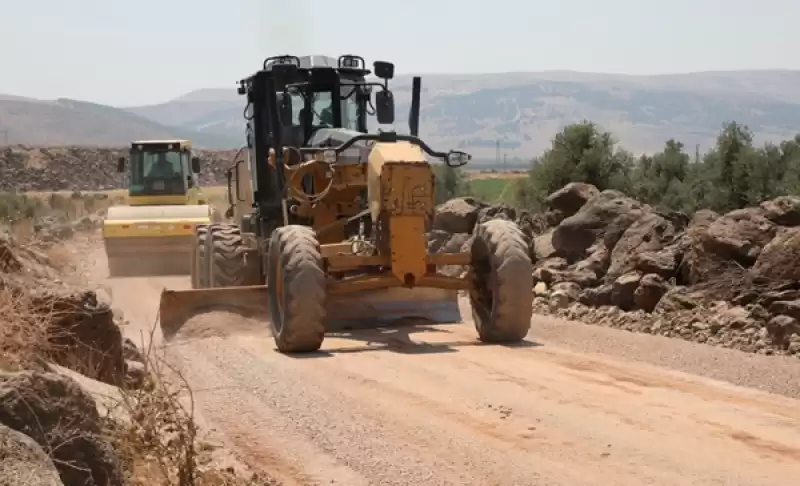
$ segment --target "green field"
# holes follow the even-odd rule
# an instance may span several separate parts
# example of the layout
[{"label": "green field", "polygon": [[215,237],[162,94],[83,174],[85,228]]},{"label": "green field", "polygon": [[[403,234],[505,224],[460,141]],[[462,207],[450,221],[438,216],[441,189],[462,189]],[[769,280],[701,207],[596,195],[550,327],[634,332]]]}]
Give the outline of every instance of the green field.
[{"label": "green field", "polygon": [[514,183],[515,179],[511,178],[481,178],[479,179],[474,179],[470,181],[470,195],[480,200],[490,204],[502,203],[513,204],[514,190]]}]

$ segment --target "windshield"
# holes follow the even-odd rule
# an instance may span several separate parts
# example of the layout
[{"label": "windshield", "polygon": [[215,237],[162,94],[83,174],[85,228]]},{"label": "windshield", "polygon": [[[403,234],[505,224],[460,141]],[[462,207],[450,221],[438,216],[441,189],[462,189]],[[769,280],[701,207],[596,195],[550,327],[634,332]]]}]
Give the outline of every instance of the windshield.
[{"label": "windshield", "polygon": [[131,178],[130,191],[131,195],[180,195],[185,193],[184,175],[182,170],[183,162],[189,158],[188,154],[177,151],[161,152],[132,151],[131,156]]},{"label": "windshield", "polygon": [[[332,97],[330,91],[319,91],[314,93],[314,98],[312,104],[312,124],[315,128],[324,127],[333,127]],[[355,91],[352,86],[341,87],[340,95],[341,97],[342,128],[358,131],[358,104],[356,100]],[[291,97],[292,101],[293,117],[294,122],[300,125],[300,115],[304,105],[304,98],[299,94],[293,94]]]}]

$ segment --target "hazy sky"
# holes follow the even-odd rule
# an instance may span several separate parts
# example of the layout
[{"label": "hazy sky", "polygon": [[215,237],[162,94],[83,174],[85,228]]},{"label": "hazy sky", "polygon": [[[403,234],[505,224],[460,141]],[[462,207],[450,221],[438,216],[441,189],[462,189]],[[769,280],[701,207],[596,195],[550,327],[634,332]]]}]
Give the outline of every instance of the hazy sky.
[{"label": "hazy sky", "polygon": [[45,98],[67,97],[121,106],[162,102],[201,87],[235,87],[235,82],[257,70],[265,56],[279,54],[360,54],[370,63],[379,59],[395,62],[397,73],[534,71],[560,69],[581,71],[642,74],[735,69],[800,69],[800,3],[796,0],[427,0],[380,1],[346,0],[146,0],[0,0],[0,93]]}]

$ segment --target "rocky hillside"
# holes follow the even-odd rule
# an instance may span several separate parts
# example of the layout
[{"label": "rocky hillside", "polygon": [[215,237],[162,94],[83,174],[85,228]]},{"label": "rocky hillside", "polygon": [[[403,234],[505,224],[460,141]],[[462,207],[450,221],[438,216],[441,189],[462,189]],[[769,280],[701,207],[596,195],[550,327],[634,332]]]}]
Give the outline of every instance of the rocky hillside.
[{"label": "rocky hillside", "polygon": [[[106,148],[102,149],[81,147],[35,148],[18,145],[12,147],[0,148],[0,191],[89,190],[106,190],[124,187],[125,175],[116,172],[117,159],[128,154],[128,148]],[[201,158],[201,182],[208,185],[225,184],[224,170],[229,167],[236,150],[196,150],[196,154]]]},{"label": "rocky hillside", "polygon": [[[202,447],[192,416],[177,402],[181,390],[172,387],[163,375],[157,358],[123,337],[119,327],[125,323],[110,307],[107,299],[69,277],[80,273],[69,256],[76,250],[63,240],[50,238],[47,243],[20,240],[9,235],[6,228],[0,227],[0,484],[38,484],[51,486],[192,484],[225,485],[276,484],[267,478],[245,478],[240,470],[215,468],[211,455],[212,447]],[[68,238],[95,230],[98,219],[88,218],[69,224],[70,231],[49,231]]]},{"label": "rocky hillside", "polygon": [[430,246],[437,251],[456,251],[468,248],[474,225],[495,216],[516,220],[530,237],[532,258],[535,263],[535,311],[587,322],[765,354],[791,354],[800,358],[800,197],[781,197],[758,206],[720,215],[704,209],[692,216],[661,212],[613,190],[600,192],[593,186],[574,182],[548,197],[549,212],[532,216],[507,207],[490,207],[471,198],[454,199],[438,207]]}]

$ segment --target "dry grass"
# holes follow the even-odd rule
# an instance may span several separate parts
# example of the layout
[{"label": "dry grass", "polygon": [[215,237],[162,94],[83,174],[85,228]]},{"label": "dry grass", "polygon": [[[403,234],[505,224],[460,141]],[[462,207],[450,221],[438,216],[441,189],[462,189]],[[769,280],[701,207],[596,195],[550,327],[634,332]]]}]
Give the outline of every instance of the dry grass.
[{"label": "dry grass", "polygon": [[[73,201],[69,209],[59,211],[68,214],[70,218],[76,219],[91,213],[105,210],[112,205],[126,205],[127,189],[114,189],[116,190],[74,192],[66,191],[44,192],[29,192],[19,196],[26,198],[39,208],[39,214],[52,214],[55,200],[55,207],[62,207],[60,201],[67,200]],[[208,186],[201,189],[211,205],[220,213],[224,213],[228,209],[227,186]],[[4,220],[2,202],[0,199],[0,221]],[[37,218],[27,218],[28,220]]]},{"label": "dry grass", "polygon": [[42,364],[51,354],[49,316],[42,316],[32,311],[32,305],[28,297],[23,295],[16,295],[4,287],[0,292],[0,369],[16,371],[26,369],[42,369]]}]

